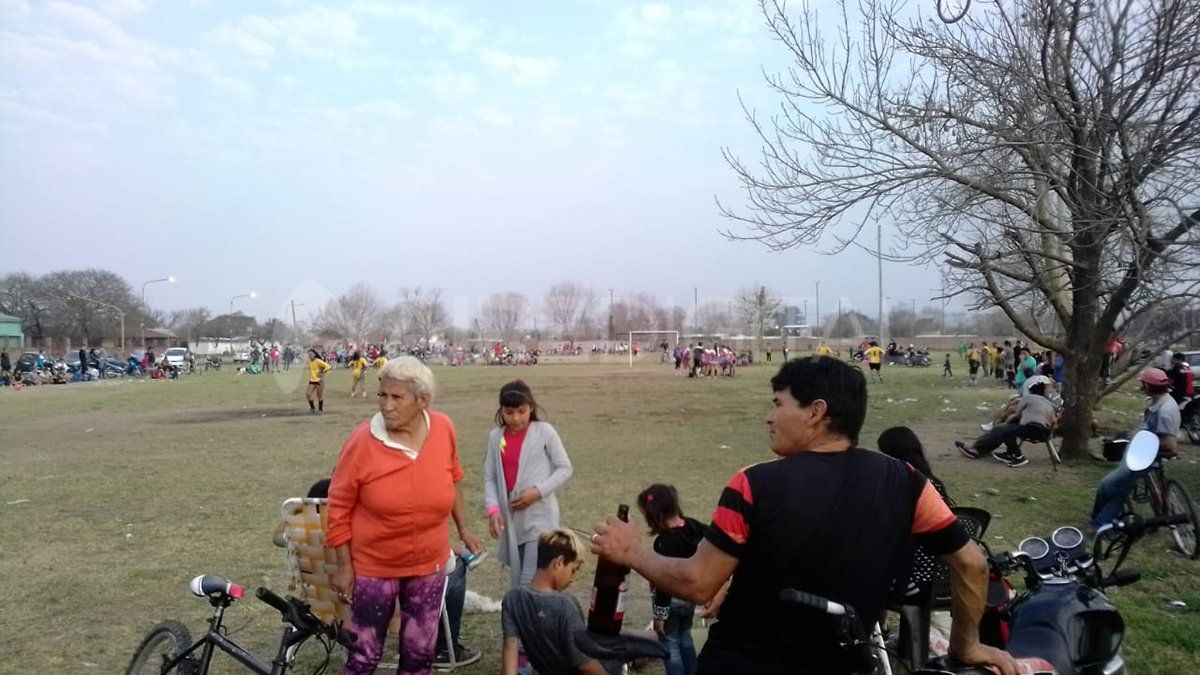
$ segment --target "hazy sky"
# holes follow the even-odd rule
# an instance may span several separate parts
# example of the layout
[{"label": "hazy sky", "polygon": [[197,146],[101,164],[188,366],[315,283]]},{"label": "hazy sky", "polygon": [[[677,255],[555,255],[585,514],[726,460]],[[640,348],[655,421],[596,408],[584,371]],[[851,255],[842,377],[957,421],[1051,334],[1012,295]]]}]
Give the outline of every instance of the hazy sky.
[{"label": "hazy sky", "polygon": [[[260,297],[236,302],[247,313],[269,317],[291,298],[311,309],[360,280],[391,301],[401,286],[442,286],[463,325],[475,302],[493,291],[517,290],[534,298],[556,281],[572,279],[618,295],[641,291],[690,308],[696,286],[702,303],[758,281],[800,305],[820,279],[823,314],[836,309],[836,297],[875,313],[875,262],[860,251],[827,258],[810,251],[770,252],[757,243],[727,241],[718,231],[733,224],[718,215],[714,196],[739,206],[742,198],[720,148],[751,158],[757,149],[737,97],[764,111],[774,105],[760,69],[779,70],[786,56],[764,27],[756,2],[740,0],[652,4],[602,0],[527,2],[289,2],[110,0],[83,3],[0,0],[0,231],[7,244],[0,273],[100,267],[120,273],[140,292],[142,281],[173,274],[180,282],[149,286],[148,301],[167,310],[200,305],[226,312],[232,296],[254,289]],[[938,283],[935,270],[888,265],[884,274],[894,303],[926,302]]]}]

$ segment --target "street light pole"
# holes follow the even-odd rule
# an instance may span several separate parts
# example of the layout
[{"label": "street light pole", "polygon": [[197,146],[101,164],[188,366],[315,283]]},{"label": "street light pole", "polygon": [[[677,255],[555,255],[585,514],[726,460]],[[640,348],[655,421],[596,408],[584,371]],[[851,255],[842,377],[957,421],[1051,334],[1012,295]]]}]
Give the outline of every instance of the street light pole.
[{"label": "street light pole", "polygon": [[[143,310],[144,311],[146,307],[145,303],[146,289],[149,284],[161,282],[176,283],[176,278],[172,275],[167,276],[169,277],[154,279],[143,282],[141,290],[141,302]],[[141,324],[141,346],[143,350],[146,349],[144,327],[145,329],[144,318],[144,314]]]},{"label": "street light pole", "polygon": [[693,332],[697,334],[699,333],[698,326],[698,287],[693,287],[694,296],[693,313]]},{"label": "street light pole", "polygon": [[293,322],[294,333],[293,340],[297,341],[299,340],[298,325],[295,309],[298,306],[305,306],[307,303],[296,303],[293,299],[290,304],[291,304],[291,311]]},{"label": "street light pole", "polygon": [[820,324],[821,320],[820,311],[820,295],[819,290],[820,286],[820,282],[816,280],[815,284],[816,292],[816,296],[815,300],[816,304],[816,324],[817,332],[820,333]]}]

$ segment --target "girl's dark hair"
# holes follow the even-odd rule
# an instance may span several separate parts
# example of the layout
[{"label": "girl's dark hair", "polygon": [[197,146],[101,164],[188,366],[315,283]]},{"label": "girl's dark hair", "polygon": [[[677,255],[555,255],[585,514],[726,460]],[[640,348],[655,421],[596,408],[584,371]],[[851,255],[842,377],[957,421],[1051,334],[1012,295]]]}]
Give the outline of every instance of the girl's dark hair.
[{"label": "girl's dark hair", "polygon": [[646,520],[651,532],[656,535],[661,534],[669,530],[668,523],[674,517],[683,517],[677,490],[674,486],[665,484],[652,484],[641,492],[638,496],[637,501],[638,506]]},{"label": "girl's dark hair", "polygon": [[352,356],[352,360],[357,360],[362,358],[361,352],[359,350],[355,350]]},{"label": "girl's dark hair", "polygon": [[499,407],[495,415],[495,422],[497,426],[504,426],[502,413],[504,408],[515,408],[527,403],[531,408],[531,421],[539,421],[541,409],[534,397],[531,388],[522,380],[518,379],[502,385],[499,395]]},{"label": "girl's dark hair", "polygon": [[318,351],[314,348],[310,348],[309,350],[308,348],[308,354],[312,356],[314,356],[319,359],[321,356]]},{"label": "girl's dark hair", "polygon": [[886,455],[895,459],[906,462],[932,480],[936,480],[923,450],[922,444],[916,434],[909,428],[905,426],[896,426],[884,430],[877,439],[878,449]]}]

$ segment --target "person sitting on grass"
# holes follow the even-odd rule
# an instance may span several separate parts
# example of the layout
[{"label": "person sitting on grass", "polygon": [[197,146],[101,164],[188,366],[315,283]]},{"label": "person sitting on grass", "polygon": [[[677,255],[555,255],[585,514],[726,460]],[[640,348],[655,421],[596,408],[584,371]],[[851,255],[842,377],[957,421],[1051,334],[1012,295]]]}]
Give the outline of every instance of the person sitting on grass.
[{"label": "person sitting on grass", "polygon": [[[1057,418],[1057,412],[1053,403],[1045,397],[1047,383],[1040,382],[1029,387],[1028,393],[1022,397],[1015,410],[1000,424],[994,426],[968,446],[959,440],[954,443],[956,447],[965,457],[977,459],[989,451],[994,458],[1015,468],[1028,463],[1028,459],[1021,451],[1017,441],[1023,439],[1041,441],[1049,439]],[[995,450],[1002,444],[1007,448],[1003,451]]]},{"label": "person sitting on grass", "polygon": [[589,675],[619,674],[622,670],[619,663],[606,664],[583,653],[574,643],[574,632],[585,627],[582,609],[578,601],[564,590],[570,586],[582,564],[582,545],[572,531],[556,528],[542,532],[537,541],[537,568],[531,583],[512,588],[504,596],[502,606],[503,651],[502,672],[506,675],[516,675],[518,671],[518,652],[522,645],[535,672],[551,675],[578,673]]}]

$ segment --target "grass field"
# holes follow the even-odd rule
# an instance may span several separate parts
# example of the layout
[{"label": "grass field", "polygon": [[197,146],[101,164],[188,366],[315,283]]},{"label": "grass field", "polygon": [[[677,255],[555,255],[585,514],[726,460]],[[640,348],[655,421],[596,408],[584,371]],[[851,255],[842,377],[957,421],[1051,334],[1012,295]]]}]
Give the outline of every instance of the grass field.
[{"label": "grass field", "polygon": [[[209,605],[187,593],[186,582],[200,572],[224,575],[252,588],[262,584],[284,593],[288,580],[284,552],[270,543],[280,503],[330,473],[340,446],[353,427],[374,412],[373,398],[348,400],[349,375],[341,369],[331,374],[325,416],[308,416],[298,373],[241,377],[227,369],[173,381],[123,380],[0,391],[0,673],[121,673],[144,631],[164,618],[180,618],[195,634],[203,627]],[[487,538],[482,506],[482,458],[500,384],[518,376],[529,382],[563,438],[576,469],[560,495],[564,524],[586,530],[653,481],[677,484],[688,513],[706,522],[725,480],[741,466],[770,458],[763,422],[770,399],[768,367],[744,368],[736,378],[699,381],[676,377],[667,368],[644,362],[633,369],[614,362],[513,368],[434,368],[440,390],[434,404],[457,423],[470,517],[477,535]],[[980,506],[995,514],[987,539],[993,549],[1013,548],[1025,535],[1047,535],[1057,524],[1082,524],[1105,466],[1090,461],[1071,463],[1055,474],[1043,452],[1031,452],[1031,464],[1014,470],[993,461],[966,461],[951,449],[952,440],[971,437],[1008,394],[992,385],[976,388],[938,378],[938,369],[888,369],[886,383],[872,386],[864,446],[888,425],[908,424],[924,439],[934,467],[960,504]],[[1127,622],[1127,658],[1136,673],[1200,673],[1200,566],[1168,551],[1168,537],[1160,533],[1139,543],[1130,563],[1144,574],[1140,584],[1111,591]],[[252,599],[234,606],[227,623],[236,639],[260,654],[272,655],[279,625],[277,613]],[[464,642],[486,654],[469,672],[499,672],[499,617],[492,614],[464,617]],[[1118,395],[1102,403],[1101,424],[1111,428],[1132,427],[1142,400],[1134,395]],[[503,594],[506,576],[491,559],[469,577],[469,588],[496,598]],[[1170,473],[1200,496],[1200,448],[1181,445],[1185,460],[1172,463]],[[626,626],[643,626],[650,620],[647,586],[638,579],[633,582]],[[589,590],[593,561],[588,561],[572,591],[584,601]],[[1187,602],[1186,611],[1164,607],[1171,599]],[[216,672],[241,672],[222,659]],[[304,663],[317,663],[310,647]]]}]

